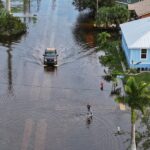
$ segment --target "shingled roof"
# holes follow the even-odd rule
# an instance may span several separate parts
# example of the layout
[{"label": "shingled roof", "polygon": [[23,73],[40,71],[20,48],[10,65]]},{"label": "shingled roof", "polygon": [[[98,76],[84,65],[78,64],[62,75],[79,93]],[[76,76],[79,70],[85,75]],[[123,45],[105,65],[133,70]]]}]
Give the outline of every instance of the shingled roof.
[{"label": "shingled roof", "polygon": [[150,0],[145,0],[131,4],[128,4],[128,9],[131,10],[135,10],[136,13],[138,17],[141,17],[145,15],[150,14]]}]

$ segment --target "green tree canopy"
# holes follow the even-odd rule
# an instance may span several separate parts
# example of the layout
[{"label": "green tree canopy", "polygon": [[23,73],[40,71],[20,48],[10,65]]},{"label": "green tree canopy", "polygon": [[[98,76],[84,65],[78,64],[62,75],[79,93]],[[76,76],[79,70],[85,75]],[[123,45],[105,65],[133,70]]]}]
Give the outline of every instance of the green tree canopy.
[{"label": "green tree canopy", "polygon": [[0,9],[3,8],[3,4],[1,0],[0,1]]},{"label": "green tree canopy", "polygon": [[101,48],[106,48],[106,46],[108,42],[108,39],[112,36],[108,33],[106,32],[102,32],[98,34],[98,36],[97,40],[100,47]]},{"label": "green tree canopy", "polygon": [[10,14],[3,8],[1,8],[0,11],[0,35],[4,36],[8,36],[15,35],[26,32],[26,28],[27,28],[26,24],[22,23],[20,19],[16,17],[14,17]]},{"label": "green tree canopy", "polygon": [[96,11],[97,3],[98,2],[99,7],[104,6],[110,6],[114,4],[114,0],[73,0],[73,5],[80,11],[87,9],[87,8],[93,10],[91,11]]},{"label": "green tree canopy", "polygon": [[117,28],[118,26],[119,28],[119,24],[124,22],[128,21],[129,17],[129,13],[128,9],[124,6],[120,5],[115,5],[111,7],[101,7],[98,11],[98,13],[96,19],[97,25],[105,25],[107,28],[109,24],[110,25],[115,24]]},{"label": "green tree canopy", "polygon": [[150,93],[149,84],[145,83],[146,82],[141,82],[137,83],[135,79],[133,77],[129,77],[125,86],[125,91],[127,95],[125,97],[125,103],[127,103],[129,107],[133,108],[131,109],[139,110],[144,113],[144,108],[148,106],[150,106]]}]

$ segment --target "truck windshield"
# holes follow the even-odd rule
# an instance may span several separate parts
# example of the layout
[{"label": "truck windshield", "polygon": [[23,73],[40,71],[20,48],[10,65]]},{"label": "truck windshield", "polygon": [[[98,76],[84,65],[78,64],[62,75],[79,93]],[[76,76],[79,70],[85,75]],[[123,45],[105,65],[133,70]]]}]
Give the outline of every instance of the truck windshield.
[{"label": "truck windshield", "polygon": [[55,56],[56,55],[55,51],[51,52],[46,52],[46,55],[49,56]]}]

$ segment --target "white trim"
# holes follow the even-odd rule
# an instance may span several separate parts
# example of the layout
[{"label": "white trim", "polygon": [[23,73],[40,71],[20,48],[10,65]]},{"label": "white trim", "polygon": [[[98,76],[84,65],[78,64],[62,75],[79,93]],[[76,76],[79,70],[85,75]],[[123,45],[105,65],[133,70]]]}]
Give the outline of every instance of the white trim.
[{"label": "white trim", "polygon": [[150,47],[128,47],[128,48],[133,50],[142,49],[150,49]]},{"label": "white trim", "polygon": [[[138,65],[149,65],[150,63],[146,62],[142,62],[139,64]],[[129,64],[133,65],[137,65],[136,63],[132,64],[132,63]]]},{"label": "white trim", "polygon": [[150,63],[146,62],[142,62],[139,64],[144,65],[150,65]]}]

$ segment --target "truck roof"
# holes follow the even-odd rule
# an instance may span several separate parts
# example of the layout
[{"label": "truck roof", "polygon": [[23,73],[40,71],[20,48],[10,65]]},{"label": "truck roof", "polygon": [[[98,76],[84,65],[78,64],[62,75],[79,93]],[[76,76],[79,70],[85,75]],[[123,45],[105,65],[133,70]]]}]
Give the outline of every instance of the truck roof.
[{"label": "truck roof", "polygon": [[57,49],[55,48],[46,48],[46,51],[55,51]]}]

